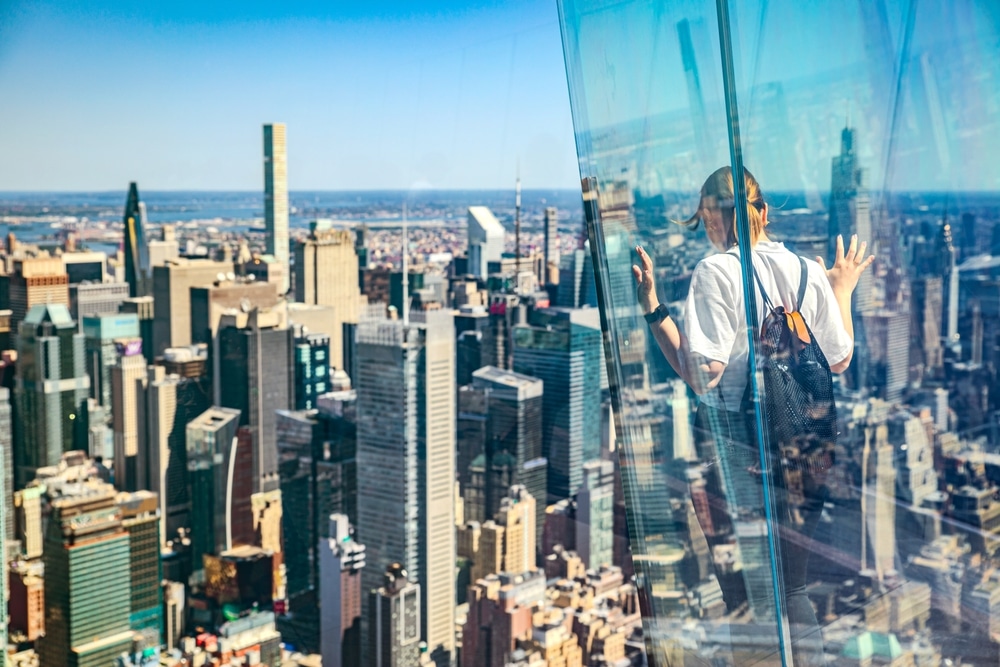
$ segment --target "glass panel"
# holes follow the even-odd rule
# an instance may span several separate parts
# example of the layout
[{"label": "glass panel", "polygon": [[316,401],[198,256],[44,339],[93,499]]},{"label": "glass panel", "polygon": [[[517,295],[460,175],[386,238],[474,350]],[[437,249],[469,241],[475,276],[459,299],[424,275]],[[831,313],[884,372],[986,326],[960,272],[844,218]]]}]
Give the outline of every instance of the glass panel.
[{"label": "glass panel", "polygon": [[[890,0],[817,6],[793,2],[668,3],[565,0],[561,5],[563,33],[587,218],[603,321],[635,567],[640,586],[650,659],[655,664],[941,664],[997,664],[1000,578],[993,565],[1000,519],[994,459],[1000,451],[995,396],[1000,309],[996,303],[1000,167],[995,160],[1000,126],[1000,10],[991,2],[948,4]],[[795,355],[811,340],[832,369],[782,390],[774,379],[775,351],[748,343],[773,306],[800,313],[808,332],[796,327]],[[656,293],[671,315],[657,342],[640,315],[656,302],[636,303],[637,243],[651,255]],[[839,235],[858,238],[877,259],[833,272]],[[714,187],[704,180],[722,165],[757,177],[748,187]],[[810,389],[812,405],[793,398],[795,385]],[[837,417],[823,422],[815,408],[834,405]],[[671,222],[699,218],[707,224],[688,230]],[[805,294],[798,298],[802,269],[794,254],[805,258]],[[787,367],[798,373],[808,356],[796,356]],[[803,414],[814,420],[798,427],[788,425]],[[830,378],[829,399],[815,389]],[[719,387],[704,391],[720,367]],[[754,220],[767,225],[755,243]],[[730,33],[732,61],[722,56]]]},{"label": "glass panel", "polygon": [[[990,556],[991,515],[996,482],[973,475],[957,484],[947,479],[949,461],[996,450],[996,438],[984,436],[994,359],[982,346],[984,316],[974,289],[991,281],[974,257],[988,248],[979,227],[996,221],[998,197],[970,191],[996,188],[1000,171],[989,155],[997,146],[996,134],[997,72],[996,11],[985,3],[947,4],[881,1],[807,8],[798,2],[733,2],[734,56],[743,164],[757,176],[769,205],[767,236],[806,258],[822,256],[831,267],[840,235],[849,249],[852,235],[878,258],[860,277],[849,313],[855,340],[848,367],[834,378],[838,419],[836,438],[817,437],[802,446],[775,438],[769,449],[779,461],[771,478],[786,612],[794,640],[804,628],[818,627],[827,660],[927,660],[933,655],[978,664],[997,664],[996,646],[978,609],[994,588],[989,568],[976,563]],[[838,344],[834,319],[823,315],[840,309],[811,286],[800,309],[834,370],[850,350]],[[761,384],[759,425],[773,435],[783,415],[768,413],[770,383]],[[814,647],[793,646],[794,664],[822,664]],[[964,411],[963,388],[978,383],[982,410]],[[960,453],[943,453],[942,444],[955,439]],[[965,590],[951,607],[939,598],[957,595],[955,586]],[[956,227],[964,219],[967,237]]]},{"label": "glass panel", "polygon": [[[681,664],[681,660],[744,664],[780,659],[774,590],[761,484],[748,470],[759,468],[756,448],[734,433],[717,447],[718,416],[707,411],[694,421],[694,395],[657,348],[636,301],[636,281],[632,272],[638,243],[653,257],[657,295],[679,321],[698,261],[715,252],[704,229],[690,231],[669,221],[690,219],[700,207],[699,189],[706,176],[728,160],[728,134],[720,68],[720,55],[715,3],[563,2],[564,39],[588,224],[610,360],[609,379],[615,404],[634,567],[643,593],[647,649],[653,664]],[[742,293],[739,257],[730,259],[734,293]],[[731,344],[745,315],[740,310],[731,312]]]}]

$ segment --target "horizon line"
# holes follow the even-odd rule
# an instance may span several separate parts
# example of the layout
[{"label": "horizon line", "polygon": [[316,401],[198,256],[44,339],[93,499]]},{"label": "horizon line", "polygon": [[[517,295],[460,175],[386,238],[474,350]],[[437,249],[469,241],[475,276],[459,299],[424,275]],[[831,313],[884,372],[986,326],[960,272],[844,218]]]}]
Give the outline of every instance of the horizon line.
[{"label": "horizon line", "polygon": [[[288,190],[289,194],[316,193],[387,193],[400,194],[484,192],[502,192],[512,188],[506,186],[488,188],[484,187],[468,188],[423,188],[417,189],[393,188],[320,189],[306,189]],[[969,194],[982,195],[993,194],[1000,195],[1000,190],[976,189],[967,190],[953,189],[885,189],[876,191],[869,191],[869,194]],[[0,197],[8,195],[95,194],[114,194],[128,191],[128,187],[121,189],[14,190],[0,190]],[[177,189],[143,189],[139,187],[141,191],[149,193],[195,193],[258,194],[263,196],[263,189],[228,189],[224,188],[206,189],[181,188]],[[576,187],[542,187],[524,188],[522,192],[578,192]],[[805,194],[806,190],[796,189],[772,189],[770,193],[791,194]],[[687,190],[663,190],[660,194],[684,194]],[[830,189],[809,191],[816,193],[829,193]],[[582,196],[582,187],[579,191]]]},{"label": "horizon line", "polygon": [[[417,189],[399,188],[366,188],[344,189],[288,189],[289,193],[369,193],[383,192],[416,194],[421,193],[446,192],[500,192],[509,189],[513,192],[513,188],[508,186],[500,187],[452,188],[421,188]],[[54,190],[6,190],[0,189],[0,195],[23,194],[108,194],[128,191],[128,185],[121,189],[76,189]],[[190,188],[166,189],[145,189],[139,186],[141,192],[162,193],[218,193],[263,194],[264,189]],[[579,188],[552,186],[544,187],[523,188],[523,191],[544,191],[575,192]],[[578,190],[582,193],[582,188]]]}]

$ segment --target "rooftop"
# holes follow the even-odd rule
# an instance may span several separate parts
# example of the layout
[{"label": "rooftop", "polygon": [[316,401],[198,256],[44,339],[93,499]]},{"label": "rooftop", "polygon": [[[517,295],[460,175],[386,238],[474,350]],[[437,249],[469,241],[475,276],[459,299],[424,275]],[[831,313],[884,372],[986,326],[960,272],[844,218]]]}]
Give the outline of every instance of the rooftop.
[{"label": "rooftop", "polygon": [[504,238],[505,232],[503,227],[488,207],[482,206],[472,206],[468,208],[469,221],[477,224],[488,237],[495,237]]}]

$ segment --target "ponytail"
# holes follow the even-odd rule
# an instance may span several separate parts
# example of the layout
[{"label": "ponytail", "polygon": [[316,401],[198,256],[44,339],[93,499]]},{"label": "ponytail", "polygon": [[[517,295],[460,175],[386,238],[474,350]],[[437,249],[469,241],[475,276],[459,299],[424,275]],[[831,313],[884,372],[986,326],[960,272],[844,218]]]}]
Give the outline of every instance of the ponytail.
[{"label": "ponytail", "polygon": [[[701,203],[698,210],[689,219],[677,223],[690,228],[696,227],[701,219],[701,208],[704,204],[705,199],[711,197],[723,209],[724,219],[729,222],[728,245],[732,247],[738,245],[738,238],[734,202],[734,185],[731,167],[725,166],[712,173],[701,188]],[[751,245],[756,244],[764,229],[763,214],[765,203],[761,189],[756,178],[744,167],[744,179],[747,196],[747,208]]]}]

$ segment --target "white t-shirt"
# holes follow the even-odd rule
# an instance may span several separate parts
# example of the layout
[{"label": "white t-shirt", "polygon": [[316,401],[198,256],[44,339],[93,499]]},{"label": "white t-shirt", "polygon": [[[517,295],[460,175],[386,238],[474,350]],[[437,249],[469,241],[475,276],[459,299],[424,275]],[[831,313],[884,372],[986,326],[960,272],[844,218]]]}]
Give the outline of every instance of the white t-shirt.
[{"label": "white t-shirt", "polygon": [[[686,303],[683,328],[690,351],[695,358],[686,360],[689,364],[701,363],[697,357],[724,363],[726,367],[718,388],[702,396],[702,400],[715,407],[735,411],[739,408],[747,381],[748,341],[741,268],[738,247],[725,254],[721,253],[703,259],[694,270]],[[853,347],[852,337],[846,331],[839,307],[823,269],[815,260],[806,259],[808,282],[802,307],[795,303],[801,275],[800,259],[779,242],[763,241],[755,245],[752,260],[773,306],[783,305],[789,311],[800,310],[831,367],[847,358]],[[758,320],[762,321],[765,315],[762,297],[755,284]]]}]

